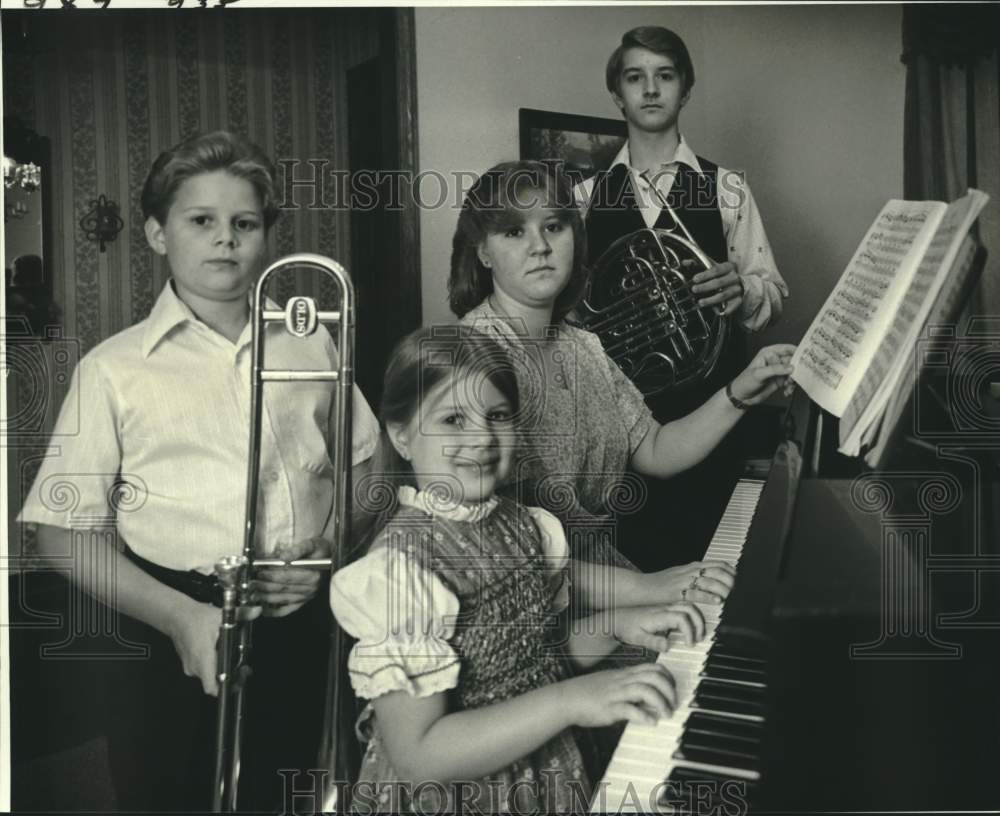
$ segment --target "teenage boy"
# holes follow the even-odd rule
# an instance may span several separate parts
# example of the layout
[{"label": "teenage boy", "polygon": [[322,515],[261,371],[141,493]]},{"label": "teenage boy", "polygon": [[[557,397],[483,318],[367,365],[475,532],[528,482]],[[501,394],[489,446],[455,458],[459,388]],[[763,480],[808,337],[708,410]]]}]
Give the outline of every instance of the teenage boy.
[{"label": "teenage boy", "polygon": [[[756,203],[743,176],[695,154],[680,132],[679,115],[690,98],[695,78],[693,64],[682,38],[664,27],[646,26],[627,31],[607,62],[606,85],[627,123],[628,140],[606,171],[576,186],[577,200],[584,209],[591,266],[616,239],[644,228],[671,228],[673,220],[660,201],[665,198],[703,252],[717,263],[694,276],[692,290],[702,305],[722,306],[729,319],[729,329],[719,362],[705,382],[679,393],[667,393],[648,400],[657,420],[663,423],[691,412],[734,378],[746,362],[744,331],[759,331],[779,319],[788,288],[777,269]],[[624,550],[643,568],[650,569],[701,558],[739,473],[740,445],[732,435],[701,466],[650,490],[657,494],[628,526],[639,524],[639,534],[623,529]],[[667,548],[673,557],[662,562],[663,544],[646,544],[647,534],[666,525],[677,544]],[[649,518],[653,504],[657,507],[657,520]]]}]

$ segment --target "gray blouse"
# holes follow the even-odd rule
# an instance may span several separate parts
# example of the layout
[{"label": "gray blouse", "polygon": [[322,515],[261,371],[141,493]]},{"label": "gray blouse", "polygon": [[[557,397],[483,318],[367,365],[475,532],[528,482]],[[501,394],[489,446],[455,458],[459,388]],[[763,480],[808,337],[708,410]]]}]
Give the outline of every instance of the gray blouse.
[{"label": "gray blouse", "polygon": [[[528,337],[522,321],[497,314],[487,300],[465,315],[460,322],[496,339],[509,353],[515,366],[520,398],[518,429],[523,438],[513,478],[521,485],[532,485],[535,502],[560,516],[579,508],[593,514],[633,510],[643,500],[641,482],[626,470],[629,459],[655,422],[641,394],[605,352],[596,334],[562,323],[551,328],[552,336],[541,341]],[[542,350],[551,354],[557,374],[548,377],[542,362]]]}]

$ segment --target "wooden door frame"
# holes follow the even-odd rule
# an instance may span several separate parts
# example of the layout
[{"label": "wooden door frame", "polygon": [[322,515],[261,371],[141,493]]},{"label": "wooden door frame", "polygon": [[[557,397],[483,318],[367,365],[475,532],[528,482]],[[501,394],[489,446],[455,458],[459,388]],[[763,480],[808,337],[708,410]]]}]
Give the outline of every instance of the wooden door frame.
[{"label": "wooden door frame", "polygon": [[[393,13],[391,31],[382,30],[380,53],[385,57],[392,58],[397,112],[395,142],[399,163],[398,167],[412,182],[418,171],[418,125],[415,40],[415,17],[413,8],[396,8]],[[400,258],[401,303],[409,305],[410,309],[404,317],[415,329],[422,324],[422,294],[420,264],[420,214],[414,195],[401,195],[402,207],[398,223],[400,247],[405,249]]]}]

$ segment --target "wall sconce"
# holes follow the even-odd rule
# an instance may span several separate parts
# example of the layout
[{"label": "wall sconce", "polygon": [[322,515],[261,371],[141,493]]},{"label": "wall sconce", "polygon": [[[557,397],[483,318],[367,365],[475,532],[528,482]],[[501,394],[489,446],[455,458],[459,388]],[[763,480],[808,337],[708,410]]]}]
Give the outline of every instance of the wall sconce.
[{"label": "wall sconce", "polygon": [[92,201],[92,210],[80,220],[80,225],[88,239],[99,242],[100,251],[104,253],[106,243],[114,241],[118,233],[124,228],[124,223],[118,214],[118,204],[101,194],[98,199]]},{"label": "wall sconce", "polygon": [[4,221],[23,218],[29,213],[28,198],[40,187],[40,168],[32,163],[21,164],[7,155],[3,155],[2,162],[4,188],[10,192],[6,195],[4,210]]},{"label": "wall sconce", "polygon": [[17,219],[22,218],[28,214],[29,210],[28,206],[23,201],[18,201],[6,204],[4,208],[4,220]]},{"label": "wall sconce", "polygon": [[4,154],[2,158],[2,165],[4,186],[10,188],[15,183],[18,164],[16,160]]},{"label": "wall sconce", "polygon": [[37,190],[41,182],[41,168],[33,163],[20,163],[6,155],[3,155],[3,174],[4,186],[9,189],[17,185],[22,189],[29,193]]}]

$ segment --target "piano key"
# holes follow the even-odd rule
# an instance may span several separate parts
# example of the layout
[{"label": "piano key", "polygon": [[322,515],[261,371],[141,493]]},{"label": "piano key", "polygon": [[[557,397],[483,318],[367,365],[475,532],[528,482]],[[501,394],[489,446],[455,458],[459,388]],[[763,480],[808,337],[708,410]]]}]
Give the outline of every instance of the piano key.
[{"label": "piano key", "polygon": [[[668,637],[669,650],[658,656],[658,661],[673,673],[679,704],[672,716],[652,725],[630,723],[625,729],[592,805],[593,812],[656,809],[656,792],[676,771],[747,784],[761,778],[752,749],[755,731],[763,721],[761,687],[731,682],[737,677],[761,678],[764,661],[750,646],[731,636],[718,640],[717,632],[725,616],[725,604],[696,604],[706,619],[706,637],[698,643],[689,645],[675,632]],[[742,480],[737,484],[704,558],[732,563],[738,569],[742,551],[764,483],[760,480]],[[712,678],[712,666],[718,667],[724,676]],[[689,740],[685,742],[689,722],[692,729]],[[670,808],[661,803],[661,809],[670,813]],[[706,683],[707,694],[700,689]]]},{"label": "piano key", "polygon": [[709,762],[703,762],[685,759],[675,759],[672,767],[680,767],[728,776],[739,779],[744,779],[756,781],[760,779],[760,772],[757,770],[748,770],[731,766]]},{"label": "piano key", "polygon": [[690,732],[725,735],[731,738],[759,744],[763,736],[763,730],[760,724],[748,722],[735,721],[731,719],[719,718],[697,712],[692,712],[685,725],[685,729]]},{"label": "piano key", "polygon": [[[689,728],[685,728],[681,737],[678,750],[675,754],[675,758],[711,761],[721,764],[733,764],[738,767],[758,769],[760,740],[737,739],[725,734],[711,734]],[[698,756],[696,752],[700,752],[702,756]]]},{"label": "piano key", "polygon": [[705,680],[697,687],[691,707],[697,709],[702,709],[738,714],[763,716],[764,710],[764,699],[762,694],[755,698],[747,693],[747,688],[730,686],[721,690],[718,685],[710,685],[713,681]]},{"label": "piano key", "polygon": [[744,713],[736,710],[731,706],[725,706],[713,705],[709,703],[697,706],[692,703],[687,707],[693,711],[697,711],[708,715],[750,722],[763,723],[764,719],[763,713]]},{"label": "piano key", "polygon": [[718,658],[734,665],[740,664],[750,666],[755,666],[766,667],[767,661],[758,655],[743,651],[729,640],[716,638],[715,648],[712,651],[712,656]]},{"label": "piano key", "polygon": [[759,758],[749,753],[735,751],[719,747],[714,747],[697,743],[693,743],[678,750],[672,757],[677,761],[689,761],[715,765],[720,768],[759,773],[760,767]]},{"label": "piano key", "polygon": [[684,767],[676,767],[666,780],[680,783],[685,782],[689,783],[694,782],[711,782],[719,785],[729,782],[733,782],[735,778],[730,776],[710,773],[703,771],[699,771]]},{"label": "piano key", "polygon": [[746,812],[748,801],[757,786],[751,781],[689,768],[679,767],[674,769],[664,782],[657,804],[663,812],[714,813]]},{"label": "piano key", "polygon": [[762,689],[766,687],[766,674],[758,664],[720,659],[714,659],[714,653],[710,651],[707,655],[694,651],[680,653],[679,649],[670,651],[671,658],[669,667],[676,678],[678,672],[689,672],[700,678],[706,678],[735,685],[742,685]]},{"label": "piano key", "polygon": [[763,674],[758,671],[748,671],[722,666],[708,667],[699,672],[699,677],[715,680],[726,683],[754,688],[764,689],[766,685],[763,681]]},{"label": "piano key", "polygon": [[727,698],[764,703],[764,693],[760,688],[745,686],[736,686],[710,678],[703,678],[698,681],[698,690],[703,694]]},{"label": "piano key", "polygon": [[760,661],[753,661],[742,659],[737,656],[730,656],[720,650],[718,642],[706,658],[705,666],[706,670],[732,670],[748,676],[767,677],[766,664]]}]

